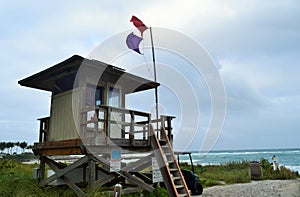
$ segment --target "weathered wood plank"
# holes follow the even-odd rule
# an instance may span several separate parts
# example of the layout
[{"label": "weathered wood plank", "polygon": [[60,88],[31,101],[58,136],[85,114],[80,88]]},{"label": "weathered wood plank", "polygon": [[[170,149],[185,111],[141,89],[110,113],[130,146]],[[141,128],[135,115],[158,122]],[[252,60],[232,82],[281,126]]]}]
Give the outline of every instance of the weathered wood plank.
[{"label": "weathered wood plank", "polygon": [[[142,158],[135,162],[129,164],[120,170],[123,171],[127,172],[132,171],[136,171],[136,167],[137,168],[144,165],[146,163],[152,162],[151,161],[152,156],[153,158],[153,154],[151,154],[147,156]],[[139,169],[138,171],[139,171],[143,169]],[[147,165],[145,168],[148,167]]]},{"label": "weathered wood plank", "polygon": [[130,125],[130,130],[129,135],[130,145],[133,145],[134,141],[134,124],[135,120],[134,113],[133,111],[130,111],[131,120]]},{"label": "weathered wood plank", "polygon": [[101,186],[108,182],[109,182],[115,179],[116,177],[112,174],[110,175],[105,176],[100,179],[96,180],[92,186],[93,188]]},{"label": "weathered wood plank", "polygon": [[137,172],[133,173],[134,175],[142,180],[146,183],[148,184],[152,184],[152,179],[141,173]]},{"label": "weathered wood plank", "polygon": [[59,168],[59,164],[58,164],[53,160],[49,158],[45,158],[45,161],[51,169],[55,171],[55,174],[49,177],[41,182],[41,185],[44,186],[50,183],[58,178],[59,178],[67,173],[84,164],[88,162],[88,156],[84,156],[86,157],[80,158],[80,159],[69,166],[66,167],[62,169]]},{"label": "weathered wood plank", "polygon": [[40,171],[39,184],[42,183],[45,179],[45,171],[46,173],[45,168],[45,157],[41,156],[40,157]]},{"label": "weathered wood plank", "polygon": [[73,189],[76,194],[80,197],[83,197],[87,195],[76,185],[76,184],[72,182],[72,180],[65,176],[64,175],[61,179],[72,189]]},{"label": "weathered wood plank", "polygon": [[130,174],[131,173],[125,172],[121,172],[120,175],[127,179],[131,182],[150,192],[152,192],[154,189],[151,185],[147,184],[139,179]]},{"label": "weathered wood plank", "polygon": [[130,188],[127,188],[122,190],[121,194],[128,194],[140,192],[142,189],[143,188],[138,187],[132,188],[134,187]]},{"label": "weathered wood plank", "polygon": [[96,168],[95,164],[96,165],[94,160],[92,159],[90,159],[89,162],[89,178],[88,187],[91,188],[92,188],[96,179]]}]

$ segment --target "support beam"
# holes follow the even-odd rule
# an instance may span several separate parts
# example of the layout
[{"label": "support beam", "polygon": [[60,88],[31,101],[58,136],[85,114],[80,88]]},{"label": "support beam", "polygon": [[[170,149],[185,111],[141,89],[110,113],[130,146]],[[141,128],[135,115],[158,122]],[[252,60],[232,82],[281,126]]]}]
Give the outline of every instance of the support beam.
[{"label": "support beam", "polygon": [[121,172],[120,175],[127,179],[131,182],[144,189],[150,192],[153,192],[154,188],[151,185],[147,184],[134,176],[127,172]]},{"label": "support beam", "polygon": [[45,179],[45,157],[44,156],[40,156],[40,171],[39,180],[39,184],[41,184]]},{"label": "support beam", "polygon": [[88,156],[84,156],[86,157],[80,158],[80,159],[69,166],[66,167],[62,169],[59,168],[59,164],[55,162],[55,161],[51,159],[46,157],[45,160],[45,161],[51,169],[55,171],[55,174],[51,176],[45,180],[42,181],[40,185],[43,186],[45,186],[58,178],[59,178],[69,172],[82,165],[87,162],[88,162]]},{"label": "support beam", "polygon": [[[147,184],[136,177],[132,175],[128,172],[124,171],[119,171],[121,172],[115,172],[113,173],[123,177],[131,182],[144,189],[150,192],[152,192],[154,189],[151,185]],[[93,158],[100,162],[109,166],[109,161],[108,161],[105,159],[101,157],[95,157]]]},{"label": "support beam", "polygon": [[90,190],[93,186],[95,182],[96,178],[96,165],[94,160],[93,159],[89,159],[89,179],[88,186]]},{"label": "support beam", "polygon": [[97,181],[96,180],[92,186],[93,188],[101,186],[117,178],[113,175],[109,175],[104,177],[103,176],[100,180],[99,178]]},{"label": "support beam", "polygon": [[82,165],[87,162],[88,157],[87,156],[85,157],[80,159],[76,162],[69,166],[62,169],[60,169],[61,165],[55,162],[54,160],[47,158],[45,160],[48,165],[51,169],[55,171],[55,174],[50,177],[42,182],[41,184],[44,186],[59,178],[64,181],[64,183],[68,185],[71,189],[73,189],[76,194],[80,197],[82,197],[86,195],[73,181],[66,176],[64,176],[65,174]]},{"label": "support beam", "polygon": [[70,187],[70,188],[74,190],[74,191],[79,197],[83,197],[87,195],[74,183],[69,178],[65,176],[64,176],[60,178]]},{"label": "support beam", "polygon": [[153,153],[149,155],[138,160],[138,161],[131,163],[127,165],[123,168],[122,167],[121,171],[127,171],[125,172],[134,171],[140,171],[146,168],[147,166],[148,168],[148,165],[141,169],[137,170],[135,170],[141,166],[144,166],[145,162],[146,164],[150,162],[151,162],[151,158],[155,155]]}]

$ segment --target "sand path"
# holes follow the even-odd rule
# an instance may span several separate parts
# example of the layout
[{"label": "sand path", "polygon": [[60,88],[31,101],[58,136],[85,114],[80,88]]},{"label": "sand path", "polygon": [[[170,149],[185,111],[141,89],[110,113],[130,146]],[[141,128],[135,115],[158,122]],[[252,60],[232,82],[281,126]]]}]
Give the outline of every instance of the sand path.
[{"label": "sand path", "polygon": [[221,186],[216,186],[204,189],[203,194],[198,197],[300,197],[300,179],[296,180],[274,180],[254,181],[250,183],[242,184],[237,184]]}]

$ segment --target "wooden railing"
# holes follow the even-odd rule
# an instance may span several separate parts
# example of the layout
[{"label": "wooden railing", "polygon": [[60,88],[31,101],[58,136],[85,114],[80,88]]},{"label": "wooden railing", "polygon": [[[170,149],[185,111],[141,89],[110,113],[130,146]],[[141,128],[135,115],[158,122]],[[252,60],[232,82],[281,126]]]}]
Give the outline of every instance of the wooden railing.
[{"label": "wooden railing", "polygon": [[[172,131],[172,126],[171,122],[174,117],[170,116],[166,116],[162,115],[159,120],[151,120],[151,115],[148,113],[138,111],[119,108],[108,106],[95,106],[93,107],[86,107],[83,109],[81,109],[80,120],[80,131],[79,135],[81,139],[85,144],[96,145],[104,145],[109,144],[113,140],[121,140],[128,145],[133,145],[139,141],[147,141],[146,145],[150,145],[150,124],[157,125],[159,127],[154,129],[155,130],[159,140],[164,140],[164,135],[161,134],[161,129],[159,128],[164,128],[171,143],[173,138]],[[48,142],[49,128],[50,121],[50,117],[40,118],[40,128],[39,143]]]},{"label": "wooden railing", "polygon": [[39,136],[39,141],[40,143],[47,142],[48,140],[48,134],[50,121],[50,117],[47,117],[38,119],[40,121]]},{"label": "wooden railing", "polygon": [[[81,136],[87,140],[91,139],[91,144],[109,144],[110,140],[117,139],[128,139],[132,146],[136,140],[149,140],[150,132],[149,126],[151,121],[151,117],[149,113],[142,112],[138,111],[119,108],[108,106],[96,106],[94,107],[88,107],[81,110]],[[100,141],[97,141],[97,136],[101,138]],[[96,139],[95,143],[92,139]]]},{"label": "wooden railing", "polygon": [[171,142],[172,144],[173,140],[173,136],[172,131],[173,130],[172,123],[172,119],[176,118],[172,116],[161,115],[159,120],[151,120],[151,122],[154,128],[154,132],[155,131],[158,138],[158,139],[163,140],[165,140],[165,135],[162,134],[162,128],[164,129],[168,138]]}]

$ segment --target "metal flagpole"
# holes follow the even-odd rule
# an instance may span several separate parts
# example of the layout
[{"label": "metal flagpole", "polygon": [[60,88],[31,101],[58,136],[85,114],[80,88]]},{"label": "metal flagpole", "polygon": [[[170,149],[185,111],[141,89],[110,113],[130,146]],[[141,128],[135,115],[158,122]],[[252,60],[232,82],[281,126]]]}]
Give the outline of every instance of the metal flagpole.
[{"label": "metal flagpole", "polygon": [[[154,50],[153,37],[152,33],[152,29],[150,26],[151,46],[152,44],[152,57],[153,61],[154,75],[154,81],[157,82],[156,69],[155,55]],[[157,126],[157,130],[159,129],[158,126],[158,119],[159,121],[158,114],[158,91],[156,86],[155,89],[155,96],[156,108],[156,112]]]}]

